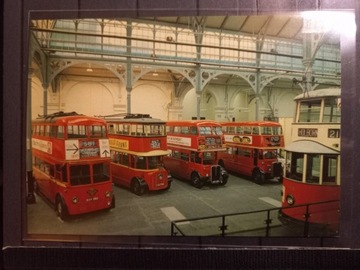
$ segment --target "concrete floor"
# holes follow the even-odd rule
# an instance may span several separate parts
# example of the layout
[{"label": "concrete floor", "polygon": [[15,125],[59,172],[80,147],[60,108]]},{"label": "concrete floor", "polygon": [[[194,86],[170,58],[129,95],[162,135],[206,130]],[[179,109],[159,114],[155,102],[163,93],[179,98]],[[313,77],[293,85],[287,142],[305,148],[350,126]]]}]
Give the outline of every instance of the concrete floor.
[{"label": "concrete floor", "polygon": [[[171,221],[186,218],[195,218],[223,214],[261,210],[280,206],[282,185],[274,180],[261,186],[239,176],[231,175],[228,182],[225,186],[206,186],[201,189],[196,189],[187,182],[175,179],[169,191],[154,192],[148,193],[140,197],[121,187],[115,186],[114,191],[116,199],[116,207],[109,211],[104,211],[77,216],[68,221],[64,222],[57,217],[55,211],[40,197],[36,195],[36,203],[27,206],[27,234],[94,235],[117,236],[130,235],[171,236]],[[264,235],[264,231],[259,232],[251,231],[252,228],[264,226],[265,212],[260,215],[256,215],[227,218],[226,222],[228,226],[226,233],[242,235]],[[222,224],[220,218],[212,220],[186,223],[178,226],[187,234],[197,236],[208,235],[221,235],[218,226]],[[273,211],[271,215],[273,225],[281,224],[277,219],[277,211]]]}]

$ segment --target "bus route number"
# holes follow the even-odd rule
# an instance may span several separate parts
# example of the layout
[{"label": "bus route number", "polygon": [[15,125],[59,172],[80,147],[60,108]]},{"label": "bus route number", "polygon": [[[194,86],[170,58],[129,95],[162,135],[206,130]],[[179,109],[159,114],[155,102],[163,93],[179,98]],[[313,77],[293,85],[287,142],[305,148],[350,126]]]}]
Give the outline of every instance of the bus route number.
[{"label": "bus route number", "polygon": [[340,138],[340,129],[328,129],[328,138]]}]

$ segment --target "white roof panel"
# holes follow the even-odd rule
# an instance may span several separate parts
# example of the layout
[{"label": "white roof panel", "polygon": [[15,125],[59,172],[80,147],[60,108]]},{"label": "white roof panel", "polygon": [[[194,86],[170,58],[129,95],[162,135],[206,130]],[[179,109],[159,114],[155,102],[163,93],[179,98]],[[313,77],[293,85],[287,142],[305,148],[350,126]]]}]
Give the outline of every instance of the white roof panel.
[{"label": "white roof panel", "polygon": [[307,140],[302,140],[300,141],[295,141],[291,143],[287,146],[285,148],[286,151],[315,154],[338,154],[341,152],[330,148],[326,146],[316,142]]}]

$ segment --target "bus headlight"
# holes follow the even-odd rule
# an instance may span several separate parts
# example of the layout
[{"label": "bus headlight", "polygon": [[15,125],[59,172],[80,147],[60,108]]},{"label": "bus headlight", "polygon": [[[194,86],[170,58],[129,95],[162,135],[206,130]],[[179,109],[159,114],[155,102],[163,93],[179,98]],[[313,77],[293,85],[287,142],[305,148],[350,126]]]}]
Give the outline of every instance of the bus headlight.
[{"label": "bus headlight", "polygon": [[161,174],[159,174],[158,177],[159,180],[162,180],[163,179],[163,175]]},{"label": "bus headlight", "polygon": [[105,197],[108,198],[112,197],[111,196],[111,192],[110,191],[106,191],[105,193]]},{"label": "bus headlight", "polygon": [[77,204],[79,201],[78,197],[74,196],[72,199],[72,202],[75,204]]},{"label": "bus headlight", "polygon": [[292,195],[288,195],[286,198],[286,202],[290,205],[293,205],[295,202],[295,200],[293,196]]}]

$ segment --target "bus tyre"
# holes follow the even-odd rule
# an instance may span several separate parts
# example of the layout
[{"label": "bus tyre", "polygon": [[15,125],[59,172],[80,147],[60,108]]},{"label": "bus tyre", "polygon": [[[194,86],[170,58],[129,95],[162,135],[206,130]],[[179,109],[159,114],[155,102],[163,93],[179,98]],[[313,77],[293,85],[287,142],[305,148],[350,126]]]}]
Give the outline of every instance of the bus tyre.
[{"label": "bus tyre", "polygon": [[56,200],[56,205],[55,203],[56,211],[57,215],[64,221],[68,219],[68,213],[66,205],[63,201],[63,200],[59,195]]},{"label": "bus tyre", "polygon": [[265,176],[259,169],[255,169],[253,173],[253,181],[258,184],[260,185],[264,183],[265,181]]},{"label": "bus tyre", "polygon": [[228,181],[228,177],[229,176],[226,175],[222,176],[220,180],[220,184],[224,186],[225,185],[226,185]]},{"label": "bus tyre", "polygon": [[171,186],[171,182],[168,182],[168,184],[166,188],[165,189],[165,190],[169,190]]},{"label": "bus tyre", "polygon": [[145,192],[145,186],[141,184],[140,179],[136,178],[132,180],[131,189],[131,191],[135,194],[139,196],[143,195]]},{"label": "bus tyre", "polygon": [[202,180],[201,179],[197,173],[193,173],[191,177],[191,182],[194,187],[198,188],[202,188],[204,185],[204,181]]},{"label": "bus tyre", "polygon": [[116,208],[115,207],[116,203],[115,202],[115,198],[113,195],[111,202],[111,204],[110,209]]}]

